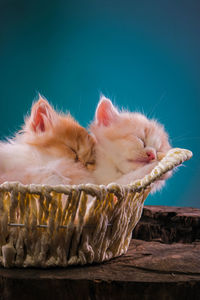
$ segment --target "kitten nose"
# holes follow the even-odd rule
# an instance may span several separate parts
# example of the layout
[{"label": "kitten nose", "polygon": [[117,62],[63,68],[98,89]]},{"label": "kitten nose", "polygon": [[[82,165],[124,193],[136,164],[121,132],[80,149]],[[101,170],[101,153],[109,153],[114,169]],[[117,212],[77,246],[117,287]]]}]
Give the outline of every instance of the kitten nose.
[{"label": "kitten nose", "polygon": [[155,159],[156,159],[156,155],[154,150],[153,149],[151,150],[147,150],[146,153],[149,161],[151,161]]}]

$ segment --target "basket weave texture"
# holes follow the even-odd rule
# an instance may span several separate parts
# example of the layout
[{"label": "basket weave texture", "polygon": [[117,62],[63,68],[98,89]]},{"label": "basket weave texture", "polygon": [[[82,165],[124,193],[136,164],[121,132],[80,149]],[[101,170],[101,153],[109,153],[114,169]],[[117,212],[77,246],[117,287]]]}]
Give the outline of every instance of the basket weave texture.
[{"label": "basket weave texture", "polygon": [[59,185],[55,186],[41,185],[23,185],[17,182],[6,182],[0,185],[0,265],[6,267],[42,267],[42,268],[59,266],[64,267],[71,265],[83,264],[105,261],[123,254],[127,251],[133,230],[141,216],[144,202],[151,189],[153,182],[165,173],[187,160],[191,158],[192,154],[190,150],[175,148],[170,150],[167,154],[151,172],[142,179],[134,182],[128,185],[120,185],[113,183],[106,186],[102,185],[87,184],[81,185]]}]

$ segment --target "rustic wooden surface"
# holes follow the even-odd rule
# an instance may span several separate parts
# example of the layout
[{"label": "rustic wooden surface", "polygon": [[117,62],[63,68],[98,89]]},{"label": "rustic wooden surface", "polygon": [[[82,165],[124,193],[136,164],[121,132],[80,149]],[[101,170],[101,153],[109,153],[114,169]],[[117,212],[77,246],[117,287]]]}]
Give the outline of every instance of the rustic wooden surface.
[{"label": "rustic wooden surface", "polygon": [[[38,270],[40,269],[0,269],[0,299],[12,300],[19,299],[23,300],[26,299],[49,299],[70,299],[83,299],[108,300],[106,299],[165,300],[177,299],[186,300],[200,300],[200,242],[198,239],[198,231],[195,225],[199,222],[200,214],[200,210],[186,209],[181,209],[169,208],[148,207],[149,221],[151,224],[155,219],[158,225],[161,221],[163,228],[171,228],[176,226],[171,224],[174,215],[176,224],[182,224],[185,231],[188,226],[191,235],[192,243],[177,243],[167,244],[163,243],[164,236],[166,240],[167,230],[160,230],[160,236],[157,234],[154,241],[132,240],[127,254],[123,256],[102,264],[89,266],[60,269]],[[170,213],[170,221],[168,225],[164,220],[169,220]],[[177,235],[177,239],[184,240]],[[152,216],[157,214],[156,219]],[[186,222],[185,218],[191,220]],[[189,232],[186,238],[189,239]],[[168,242],[172,240],[167,239]]]},{"label": "rustic wooden surface", "polygon": [[148,241],[155,240],[161,241],[165,243],[171,243],[175,242],[190,243],[196,241],[200,241],[200,209],[195,208],[183,207],[152,206],[145,206],[143,212],[142,216],[139,222],[133,232],[133,238],[140,239]]}]

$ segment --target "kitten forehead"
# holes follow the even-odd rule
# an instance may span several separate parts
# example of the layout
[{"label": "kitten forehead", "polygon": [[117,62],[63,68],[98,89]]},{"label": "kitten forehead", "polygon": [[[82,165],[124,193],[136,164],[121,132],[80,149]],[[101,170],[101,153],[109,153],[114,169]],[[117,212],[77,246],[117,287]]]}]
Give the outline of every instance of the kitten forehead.
[{"label": "kitten forehead", "polygon": [[121,115],[120,116],[113,124],[112,122],[109,126],[101,127],[95,126],[94,122],[91,127],[93,132],[96,134],[101,133],[99,132],[104,132],[104,134],[109,133],[107,134],[111,133],[112,138],[114,138],[120,135],[125,136],[128,134],[133,134],[135,133],[140,134],[144,136],[147,131],[150,127],[154,128],[155,124],[154,123],[156,122],[148,120],[145,116],[139,113],[134,113],[123,112],[119,114]]},{"label": "kitten forehead", "polygon": [[168,136],[164,129],[164,127],[156,121],[147,119],[147,117],[139,113],[120,112],[119,116],[121,116],[114,122],[107,126],[100,127],[94,123],[91,125],[91,130],[100,144],[105,142],[105,139],[112,141],[116,140],[121,139],[133,140],[139,138],[145,141],[145,143],[147,146],[159,149],[162,147],[163,151],[169,148]]}]

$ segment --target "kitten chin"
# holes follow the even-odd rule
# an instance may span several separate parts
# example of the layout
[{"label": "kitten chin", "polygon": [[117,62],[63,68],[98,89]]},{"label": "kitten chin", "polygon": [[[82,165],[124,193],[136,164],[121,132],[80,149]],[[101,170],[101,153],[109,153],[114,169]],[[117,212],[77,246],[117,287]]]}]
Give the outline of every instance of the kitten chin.
[{"label": "kitten chin", "polygon": [[[111,101],[103,96],[101,98],[96,110],[95,119],[91,125],[90,130],[97,140],[96,147],[96,169],[94,172],[94,176],[98,184],[107,184],[114,181],[115,182],[123,184],[128,184],[149,174],[152,170],[165,155],[171,147],[168,140],[168,136],[163,126],[154,120],[150,120],[140,113],[135,113],[120,111],[113,105]],[[165,180],[171,176],[173,172],[168,172],[158,181],[153,184],[153,191],[160,189],[164,184]]]},{"label": "kitten chin", "polygon": [[0,169],[0,181],[20,181],[23,183],[54,183],[76,184],[89,182],[93,182],[91,175],[91,170],[95,168],[95,139],[69,115],[60,114],[56,112],[46,99],[39,96],[38,101],[32,106],[31,115],[26,118],[23,128],[16,136],[7,143],[0,143],[0,158],[1,162]]}]

